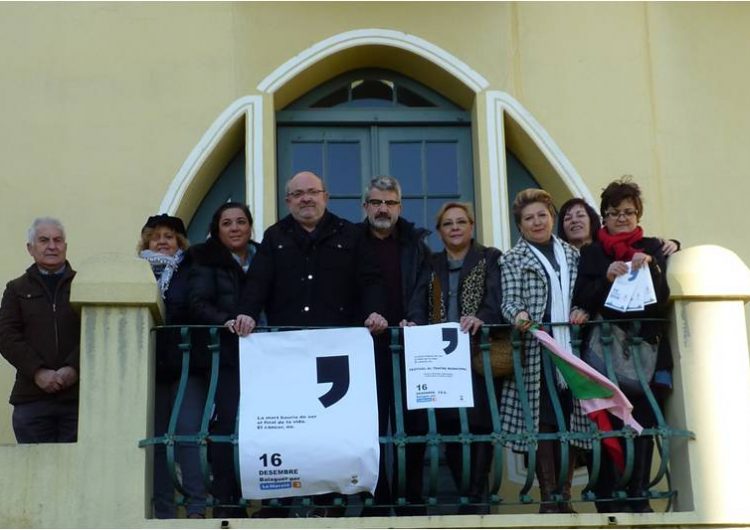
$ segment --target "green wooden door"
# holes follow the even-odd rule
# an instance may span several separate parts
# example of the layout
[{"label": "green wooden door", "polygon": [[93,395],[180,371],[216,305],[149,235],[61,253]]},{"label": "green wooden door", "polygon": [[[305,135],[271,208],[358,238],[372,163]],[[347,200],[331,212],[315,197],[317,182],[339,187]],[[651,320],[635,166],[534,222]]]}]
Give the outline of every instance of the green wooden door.
[{"label": "green wooden door", "polygon": [[[470,129],[465,127],[364,126],[360,127],[297,126],[293,127],[279,127],[277,139],[279,177],[277,197],[280,215],[285,214],[284,187],[289,177],[299,171],[310,170],[324,178],[330,194],[329,210],[354,222],[363,220],[362,194],[372,176],[383,174],[393,175],[401,182],[403,194],[403,216],[421,226],[433,228],[435,213],[444,202],[458,200],[474,203]],[[433,234],[430,239],[431,247],[440,248],[437,236]]]},{"label": "green wooden door", "polygon": [[[277,113],[277,156],[278,178],[277,201],[279,216],[285,215],[284,188],[288,179],[298,171],[312,170],[325,180],[330,194],[329,210],[354,222],[363,220],[362,194],[370,179],[378,175],[390,175],[399,179],[403,190],[404,216],[418,225],[433,228],[435,212],[446,200],[474,203],[470,114],[428,88],[394,72],[378,70],[365,70],[347,73],[320,86]],[[433,234],[429,242],[433,248],[441,248],[437,236]]]}]

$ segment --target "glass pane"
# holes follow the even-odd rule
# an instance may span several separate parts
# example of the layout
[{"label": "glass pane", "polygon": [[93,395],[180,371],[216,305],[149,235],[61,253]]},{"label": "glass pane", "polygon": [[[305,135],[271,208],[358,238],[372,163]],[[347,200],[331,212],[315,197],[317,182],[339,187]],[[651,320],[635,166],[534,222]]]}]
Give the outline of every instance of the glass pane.
[{"label": "glass pane", "polygon": [[281,177],[285,180],[289,179],[293,175],[300,171],[311,171],[319,175],[323,175],[323,142],[293,142],[291,147],[292,153],[292,171],[290,175]]},{"label": "glass pane", "polygon": [[359,199],[343,199],[329,198],[328,209],[335,214],[348,220],[355,223],[361,222],[364,218],[364,213]]},{"label": "glass pane", "polygon": [[425,218],[425,202],[423,198],[402,198],[402,216],[409,221],[414,223],[416,227],[425,227],[431,230],[431,220]]},{"label": "glass pane", "polygon": [[436,107],[436,106],[423,97],[412,91],[402,86],[398,86],[396,91],[397,95],[397,102],[408,107]]},{"label": "glass pane", "polygon": [[383,100],[388,101],[390,105],[393,101],[393,83],[388,81],[376,80],[364,80],[352,82],[352,100]]},{"label": "glass pane", "polygon": [[441,251],[444,247],[439,235],[438,231],[435,227],[436,214],[443,204],[452,200],[453,199],[444,199],[427,199],[427,214],[426,216],[430,223],[428,227],[432,232],[428,239],[428,244],[433,251]]},{"label": "glass pane", "polygon": [[389,154],[389,174],[398,179],[401,185],[403,195],[420,195],[424,193],[421,153],[422,141],[414,142],[391,142],[388,144]]},{"label": "glass pane", "polygon": [[361,194],[361,147],[359,142],[327,142],[327,175],[325,176],[329,192],[332,194]]},{"label": "glass pane", "polygon": [[428,141],[426,145],[426,159],[428,190],[430,194],[458,194],[458,163],[457,142],[434,142]]},{"label": "glass pane", "polygon": [[316,102],[311,105],[311,107],[316,108],[327,108],[342,104],[348,102],[348,86],[335,90],[335,91],[325,96]]},{"label": "glass pane", "polygon": [[[506,159],[508,175],[508,184],[509,202],[511,206],[516,194],[525,188],[541,188],[528,170],[518,159],[512,152],[506,149]],[[520,234],[510,207],[508,208],[508,221],[511,233],[511,244],[515,244],[520,236]]]}]

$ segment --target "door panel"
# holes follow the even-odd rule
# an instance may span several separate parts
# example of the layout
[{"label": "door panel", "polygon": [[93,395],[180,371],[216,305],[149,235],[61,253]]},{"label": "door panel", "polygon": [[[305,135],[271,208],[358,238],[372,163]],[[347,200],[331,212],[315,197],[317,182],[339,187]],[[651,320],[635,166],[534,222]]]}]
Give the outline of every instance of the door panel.
[{"label": "door panel", "polygon": [[469,127],[380,127],[378,135],[378,156],[382,168],[388,168],[387,173],[397,178],[401,184],[403,197],[403,216],[417,224],[433,231],[428,240],[430,247],[434,250],[442,249],[442,244],[434,228],[436,212],[447,201],[473,202],[473,174],[470,135]]}]

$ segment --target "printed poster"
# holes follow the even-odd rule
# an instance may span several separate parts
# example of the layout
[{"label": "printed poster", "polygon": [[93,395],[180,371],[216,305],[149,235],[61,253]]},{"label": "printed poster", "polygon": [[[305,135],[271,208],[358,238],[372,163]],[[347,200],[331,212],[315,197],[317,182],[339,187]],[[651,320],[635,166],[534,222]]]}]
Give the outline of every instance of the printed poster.
[{"label": "printed poster", "polygon": [[642,267],[636,270],[632,270],[632,262],[627,262],[628,269],[628,273],[618,276],[613,283],[605,303],[606,307],[622,312],[635,311],[639,311],[644,309],[645,305],[651,304],[657,301],[650,270],[647,266]]},{"label": "printed poster", "polygon": [[240,339],[240,363],[239,452],[242,493],[244,498],[257,499],[311,495],[333,492],[352,494],[365,491],[373,493],[378,479],[379,460],[378,414],[373,341],[366,328],[347,328],[258,333]]},{"label": "printed poster", "polygon": [[471,372],[470,345],[470,335],[461,331],[458,322],[421,326],[404,327],[404,341],[406,376],[406,388],[407,406],[408,410],[432,408],[474,407]]}]

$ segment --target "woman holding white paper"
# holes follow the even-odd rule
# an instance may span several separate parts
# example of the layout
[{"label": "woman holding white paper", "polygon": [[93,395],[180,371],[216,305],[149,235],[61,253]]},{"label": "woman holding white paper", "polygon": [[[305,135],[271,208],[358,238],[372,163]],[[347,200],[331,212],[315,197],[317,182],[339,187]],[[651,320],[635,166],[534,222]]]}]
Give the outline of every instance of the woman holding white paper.
[{"label": "woman holding white paper", "polygon": [[[441,207],[436,217],[436,226],[445,248],[442,252],[433,254],[431,262],[432,271],[427,295],[428,317],[429,323],[458,322],[462,331],[471,333],[476,341],[482,324],[501,324],[499,305],[501,300],[498,261],[502,253],[496,248],[483,246],[474,240],[474,216],[468,203],[448,202]],[[471,444],[469,485],[467,491],[460,491],[474,503],[486,502],[489,473],[493,455],[492,444],[488,442],[475,442]],[[492,432],[489,399],[496,399],[496,395],[489,396],[483,377],[473,372],[474,407],[468,409],[469,430],[474,434],[486,434]],[[447,461],[455,483],[460,489],[463,463],[461,443],[447,443],[445,447]],[[436,413],[440,434],[457,434],[461,432],[458,409],[438,409]],[[479,513],[489,513],[484,506],[462,506],[458,514]]]},{"label": "woman holding white paper", "polygon": [[[518,193],[512,205],[514,217],[522,236],[514,247],[501,258],[502,315],[524,333],[534,323],[584,323],[587,317],[585,313],[571,306],[572,292],[576,277],[579,255],[578,250],[553,235],[554,210],[551,196],[542,189],[527,189]],[[549,434],[562,430],[586,431],[588,425],[562,377],[555,369],[549,370],[553,380],[547,381],[540,345],[529,332],[523,336],[523,372],[505,380],[501,398],[502,429],[514,435],[532,431]],[[540,440],[535,448],[535,472],[539,482],[542,501],[540,513],[574,513],[570,501],[570,490],[576,451],[569,445],[567,471],[561,490],[557,491],[562,466],[560,444],[552,440]],[[570,334],[567,324],[552,326],[552,336],[564,347],[570,349]],[[534,451],[525,440],[514,440],[509,443],[513,451],[524,452]],[[554,410],[553,394],[562,407],[564,425],[560,424]],[[522,395],[524,391],[515,378],[521,376],[528,401],[528,416]],[[560,494],[564,500],[559,503],[552,501],[552,494]]]},{"label": "woman holding white paper", "polygon": [[[643,204],[640,188],[626,176],[607,185],[601,196],[601,213],[604,219],[604,226],[599,230],[596,241],[582,249],[577,281],[575,287],[573,302],[586,310],[592,315],[599,315],[606,320],[623,320],[667,317],[666,311],[669,300],[669,289],[666,279],[666,260],[661,239],[645,237],[639,223],[643,213]],[[653,282],[657,302],[645,305],[643,310],[623,312],[604,306],[615,278],[629,272],[628,262],[633,270],[647,268]],[[651,437],[641,436],[635,442],[635,462],[632,475],[627,487],[628,497],[643,497],[648,487],[653,441]],[[657,347],[658,354],[656,366],[657,373],[670,374],[672,362],[668,344],[663,338],[663,323],[643,321],[638,334],[647,342]],[[653,427],[656,423],[653,410],[644,395],[628,395],[634,407],[633,416],[644,428]],[[610,461],[604,455],[600,477],[595,490],[598,497],[611,497],[616,481],[615,472]],[[652,511],[646,498],[627,502],[597,502],[597,509],[601,512],[625,511],[640,512]]]}]

